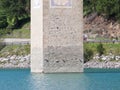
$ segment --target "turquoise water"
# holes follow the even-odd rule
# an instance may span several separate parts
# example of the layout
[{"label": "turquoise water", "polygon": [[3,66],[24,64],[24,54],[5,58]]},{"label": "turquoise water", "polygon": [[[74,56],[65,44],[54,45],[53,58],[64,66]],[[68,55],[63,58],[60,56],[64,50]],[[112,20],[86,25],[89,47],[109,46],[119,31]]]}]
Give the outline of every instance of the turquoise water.
[{"label": "turquoise water", "polygon": [[[119,72],[115,73],[111,72],[103,73],[84,73],[78,74],[80,73],[68,74],[32,74],[31,75],[30,70],[26,69],[20,70],[15,69],[13,70],[0,70],[0,90],[120,90],[120,74]],[[86,72],[90,71],[91,70],[86,70]],[[94,69],[93,71],[95,71]]]}]

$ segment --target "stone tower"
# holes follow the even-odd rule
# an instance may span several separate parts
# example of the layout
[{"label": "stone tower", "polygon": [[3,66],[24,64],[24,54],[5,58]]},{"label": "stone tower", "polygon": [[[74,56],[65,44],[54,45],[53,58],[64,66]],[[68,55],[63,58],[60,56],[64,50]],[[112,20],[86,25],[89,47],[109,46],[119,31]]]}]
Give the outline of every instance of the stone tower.
[{"label": "stone tower", "polygon": [[83,1],[81,0],[31,0],[31,45],[31,72],[39,72],[48,73],[67,72],[83,72],[83,34],[82,36],[83,30]]}]

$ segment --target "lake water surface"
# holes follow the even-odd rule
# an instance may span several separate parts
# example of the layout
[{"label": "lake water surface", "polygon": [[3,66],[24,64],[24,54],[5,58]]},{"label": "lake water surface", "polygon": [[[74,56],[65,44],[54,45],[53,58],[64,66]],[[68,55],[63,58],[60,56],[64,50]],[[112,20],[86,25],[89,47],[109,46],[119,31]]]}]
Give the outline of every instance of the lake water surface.
[{"label": "lake water surface", "polygon": [[[120,90],[120,73],[118,69],[117,72],[115,74],[113,70],[110,71],[112,72],[102,73],[102,69],[100,73],[91,73],[90,74],[91,70],[85,70],[85,72],[86,73],[79,73],[59,74],[31,74],[29,69],[13,69],[9,70],[0,70],[0,90]],[[92,72],[94,71],[96,70],[92,70]],[[103,70],[104,72],[107,70]],[[88,73],[87,74],[86,72],[90,72]],[[98,71],[97,69],[96,71]]]}]

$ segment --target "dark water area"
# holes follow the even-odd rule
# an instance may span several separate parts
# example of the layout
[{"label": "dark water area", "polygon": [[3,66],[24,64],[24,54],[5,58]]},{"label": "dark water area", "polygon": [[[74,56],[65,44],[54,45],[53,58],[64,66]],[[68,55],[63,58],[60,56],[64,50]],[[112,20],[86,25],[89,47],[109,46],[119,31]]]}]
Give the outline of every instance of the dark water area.
[{"label": "dark water area", "polygon": [[[1,69],[0,72],[0,90],[120,90],[120,70],[117,70],[117,73],[115,69],[109,69],[109,73],[107,69],[103,69],[102,68],[100,72],[96,72],[94,71],[98,71],[98,69],[85,69],[85,73],[78,73],[60,74],[34,74],[30,72],[30,69]],[[104,74],[102,71],[102,70],[105,72]],[[95,72],[93,73],[92,73],[93,71]]]}]

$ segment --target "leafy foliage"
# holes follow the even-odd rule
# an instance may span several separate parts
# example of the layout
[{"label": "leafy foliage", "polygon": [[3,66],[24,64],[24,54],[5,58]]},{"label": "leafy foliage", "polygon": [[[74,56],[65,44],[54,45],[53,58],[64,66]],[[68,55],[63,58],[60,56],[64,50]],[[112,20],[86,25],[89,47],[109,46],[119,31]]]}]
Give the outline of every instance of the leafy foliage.
[{"label": "leafy foliage", "polygon": [[8,27],[7,26],[7,21],[6,16],[2,15],[0,17],[0,28]]},{"label": "leafy foliage", "polygon": [[104,48],[102,43],[101,43],[97,46],[97,50],[99,54],[99,56],[103,55],[105,52],[105,48]]},{"label": "leafy foliage", "polygon": [[120,0],[84,0],[84,15],[87,15],[91,13],[96,12],[101,15],[103,15],[108,19],[112,19],[120,21]]},{"label": "leafy foliage", "polygon": [[12,31],[7,29],[0,29],[0,38],[5,35],[9,35]]},{"label": "leafy foliage", "polygon": [[88,62],[90,60],[93,58],[94,54],[93,52],[95,52],[86,44],[84,44],[84,63]]},{"label": "leafy foliage", "polygon": [[[18,22],[21,18],[28,17],[30,14],[30,0],[0,0],[0,12],[1,10],[0,14],[0,16],[2,12],[6,17],[6,19],[4,20],[6,20],[8,24],[8,28],[16,28],[18,24]],[[0,19],[2,18],[1,16]]]}]

